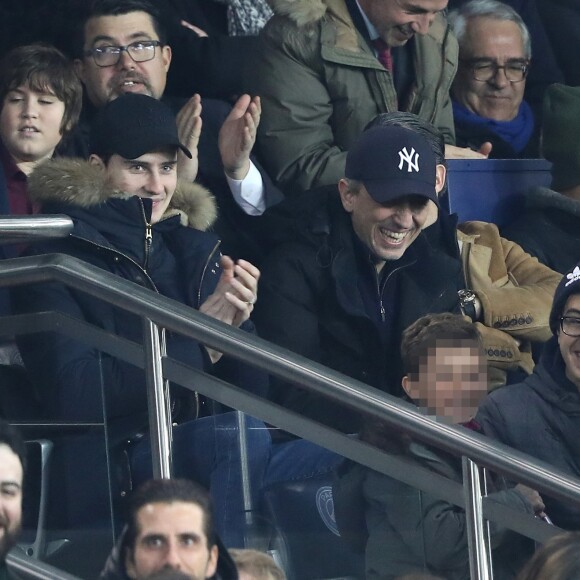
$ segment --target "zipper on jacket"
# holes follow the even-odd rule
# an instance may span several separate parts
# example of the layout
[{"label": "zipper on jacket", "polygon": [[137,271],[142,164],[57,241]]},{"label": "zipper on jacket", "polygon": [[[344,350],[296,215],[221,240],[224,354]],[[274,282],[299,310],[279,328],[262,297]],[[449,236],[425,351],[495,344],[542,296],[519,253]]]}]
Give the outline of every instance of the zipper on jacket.
[{"label": "zipper on jacket", "polygon": [[413,264],[415,261],[405,264],[394,269],[389,273],[385,279],[381,291],[379,277],[380,279],[380,275],[377,271],[376,273],[377,293],[379,301],[381,317],[382,323],[386,322],[386,311],[383,304],[383,293],[386,286],[389,280],[394,274],[400,270]]},{"label": "zipper on jacket", "polygon": [[201,305],[201,292],[203,280],[210,262],[213,258],[219,247],[221,243],[221,240],[218,240],[212,251],[209,255],[201,274],[198,288],[197,303],[196,307],[198,310]]},{"label": "zipper on jacket", "polygon": [[110,246],[106,246],[93,241],[88,239],[84,237],[72,235],[71,237],[81,240],[85,243],[87,243],[112,253],[120,256],[126,260],[130,262],[142,272],[147,279],[151,287],[156,293],[161,294],[152,279],[149,275],[147,271],[137,262],[129,256],[120,251],[115,249]]},{"label": "zipper on jacket", "polygon": [[148,262],[152,244],[152,225],[147,219],[145,211],[143,202],[141,198],[139,198],[140,204],[145,225],[144,256],[144,262],[143,269],[147,271]]}]

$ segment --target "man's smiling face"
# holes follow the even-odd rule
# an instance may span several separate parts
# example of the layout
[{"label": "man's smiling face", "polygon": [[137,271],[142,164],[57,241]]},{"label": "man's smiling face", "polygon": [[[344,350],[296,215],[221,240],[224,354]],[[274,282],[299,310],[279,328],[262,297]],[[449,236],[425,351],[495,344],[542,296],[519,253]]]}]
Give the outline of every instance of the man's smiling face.
[{"label": "man's smiling face", "polygon": [[359,0],[360,6],[383,40],[391,47],[403,46],[416,34],[423,35],[427,33],[436,15],[447,7],[448,0]]},{"label": "man's smiling face", "polygon": [[[561,328],[558,331],[558,341],[560,350],[566,369],[566,377],[580,390],[580,337],[566,335]],[[569,297],[563,310],[562,316],[571,318],[576,328],[580,324],[580,294],[576,294]]]},{"label": "man's smiling face", "polygon": [[[143,62],[135,62],[126,51],[122,51],[118,62],[113,66],[99,67],[91,55],[75,60],[76,70],[84,85],[88,97],[93,105],[100,108],[123,93],[134,92],[148,95],[160,99],[165,89],[167,73],[171,60],[171,50],[169,46],[157,46],[153,59]],[[139,11],[115,16],[100,16],[89,19],[85,25],[84,46],[85,51],[104,46],[125,46],[138,41],[160,41],[150,15],[144,12]]]},{"label": "man's smiling face", "polygon": [[428,198],[421,196],[407,195],[388,203],[378,203],[370,196],[365,187],[361,185],[360,190],[357,192],[341,187],[341,196],[343,207],[351,216],[353,228],[358,237],[368,248],[377,261],[377,269],[381,268],[385,261],[400,259],[407,249],[419,235],[424,227],[430,211]]}]

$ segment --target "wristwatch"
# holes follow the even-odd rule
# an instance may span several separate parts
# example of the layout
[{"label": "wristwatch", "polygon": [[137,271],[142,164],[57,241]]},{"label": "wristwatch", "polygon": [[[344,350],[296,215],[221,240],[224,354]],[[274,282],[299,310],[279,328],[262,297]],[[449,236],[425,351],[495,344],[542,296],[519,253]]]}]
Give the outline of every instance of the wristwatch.
[{"label": "wristwatch", "polygon": [[464,289],[460,289],[458,293],[460,308],[463,314],[471,318],[471,320],[475,322],[477,320],[476,307],[476,297],[475,293],[470,290]]}]

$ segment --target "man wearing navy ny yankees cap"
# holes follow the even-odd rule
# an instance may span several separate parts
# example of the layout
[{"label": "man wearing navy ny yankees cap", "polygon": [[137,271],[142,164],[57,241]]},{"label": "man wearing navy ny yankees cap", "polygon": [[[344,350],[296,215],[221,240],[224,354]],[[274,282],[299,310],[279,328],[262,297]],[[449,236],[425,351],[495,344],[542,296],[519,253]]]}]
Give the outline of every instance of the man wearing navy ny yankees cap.
[{"label": "man wearing navy ny yankees cap", "polygon": [[[344,176],[337,185],[318,193],[309,192],[302,212],[286,242],[275,249],[262,266],[260,303],[255,311],[255,321],[261,336],[356,379],[390,393],[399,395],[402,373],[399,346],[401,334],[408,325],[426,313],[451,312],[458,310],[457,290],[462,288],[461,267],[456,248],[455,223],[450,223],[443,230],[449,233],[446,251],[442,252],[438,242],[435,248],[422,231],[437,218],[438,194],[444,186],[445,168],[438,163],[434,147],[420,130],[392,125],[368,128],[348,151]],[[273,380],[271,391],[279,403],[300,413],[324,422],[345,432],[355,432],[359,426],[357,414],[325,398]]]}]

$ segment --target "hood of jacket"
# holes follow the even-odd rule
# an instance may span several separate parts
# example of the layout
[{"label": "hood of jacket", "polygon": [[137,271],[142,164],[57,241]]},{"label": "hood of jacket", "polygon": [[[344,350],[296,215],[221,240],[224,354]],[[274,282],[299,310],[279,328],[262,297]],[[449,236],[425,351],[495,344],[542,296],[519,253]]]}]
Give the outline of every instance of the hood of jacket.
[{"label": "hood of jacket", "polygon": [[[106,173],[98,166],[81,159],[62,159],[52,159],[38,166],[28,177],[28,193],[32,202],[42,205],[49,203],[69,204],[86,209],[102,204],[112,198],[128,198],[133,196],[111,187],[106,180]],[[203,231],[211,227],[217,218],[217,205],[214,197],[208,190],[196,183],[179,182],[163,218],[180,215],[181,224]]]},{"label": "hood of jacket", "polygon": [[553,336],[544,346],[541,358],[534,371],[524,382],[550,405],[559,409],[566,414],[580,416],[580,394],[577,388],[565,375],[565,367],[558,344],[557,337]]},{"label": "hood of jacket", "polygon": [[550,208],[557,209],[580,218],[580,201],[571,198],[546,187],[535,187],[530,189],[526,197],[526,207],[529,209],[533,208],[546,209]]},{"label": "hood of jacket", "polygon": [[270,4],[272,9],[275,14],[286,16],[295,23],[298,27],[302,27],[312,25],[321,20],[327,11],[327,3],[323,0],[270,0]]}]

